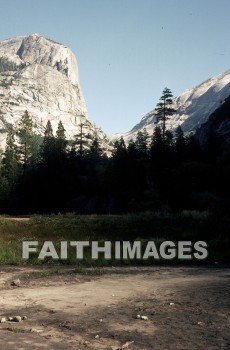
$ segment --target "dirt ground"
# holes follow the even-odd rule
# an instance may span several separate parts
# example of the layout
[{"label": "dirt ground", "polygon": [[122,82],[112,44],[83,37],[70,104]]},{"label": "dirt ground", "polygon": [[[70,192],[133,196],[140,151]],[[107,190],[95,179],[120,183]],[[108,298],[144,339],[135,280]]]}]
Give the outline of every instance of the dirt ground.
[{"label": "dirt ground", "polygon": [[[108,268],[103,270],[103,275],[96,275],[89,271],[83,274],[77,274],[72,267],[59,267],[55,274],[53,269],[33,267],[0,267],[0,317],[18,315],[27,317],[25,321],[0,323],[0,349],[8,350],[37,349],[108,349],[125,349],[124,344],[134,341],[126,348],[132,350],[168,349],[179,350],[205,349],[210,350],[221,349],[225,350],[230,349],[230,267],[144,267]],[[20,279],[21,283],[20,287],[11,286],[11,282],[16,278]],[[148,320],[137,319],[137,315],[147,316]]]}]

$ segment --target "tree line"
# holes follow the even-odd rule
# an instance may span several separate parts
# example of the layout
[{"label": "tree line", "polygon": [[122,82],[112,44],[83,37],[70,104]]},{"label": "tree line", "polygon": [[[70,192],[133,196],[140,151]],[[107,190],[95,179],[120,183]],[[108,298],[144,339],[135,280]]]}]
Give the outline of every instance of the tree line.
[{"label": "tree line", "polygon": [[151,136],[145,129],[138,132],[135,140],[131,140],[126,144],[123,138],[114,142],[111,157],[106,154],[101,140],[98,135],[89,133],[85,124],[81,124],[74,140],[67,141],[62,122],[60,120],[55,136],[50,121],[48,121],[43,136],[36,135],[33,131],[33,121],[27,110],[19,121],[17,129],[8,124],[8,130],[5,149],[1,161],[0,184],[0,213],[19,214],[73,212],[81,214],[113,214],[149,211],[175,211],[188,210],[211,211],[221,215],[229,210],[229,188],[226,184],[230,174],[230,158],[229,145],[225,144],[214,135],[210,135],[205,145],[201,146],[195,135],[185,136],[180,126],[173,133],[166,128],[168,118],[175,113],[172,102],[172,94],[170,90],[165,88],[156,109],[155,120],[156,126]]}]

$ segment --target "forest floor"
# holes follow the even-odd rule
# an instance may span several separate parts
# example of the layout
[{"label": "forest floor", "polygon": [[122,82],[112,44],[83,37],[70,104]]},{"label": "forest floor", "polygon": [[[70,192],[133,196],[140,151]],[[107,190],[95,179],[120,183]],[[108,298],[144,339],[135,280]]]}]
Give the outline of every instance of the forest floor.
[{"label": "forest floor", "polygon": [[[78,273],[70,266],[58,267],[55,274],[49,272],[49,266],[17,266],[0,266],[0,318],[17,315],[28,317],[20,322],[8,322],[0,323],[0,348],[5,350],[32,349],[95,349],[166,350],[194,350],[198,349],[215,350],[230,350],[230,267],[216,266],[189,267],[185,266],[119,267],[102,268],[101,274],[96,275],[89,269],[85,269],[83,273]],[[20,279],[20,287],[10,285],[14,279]],[[148,320],[142,320],[136,315],[147,316]]]}]

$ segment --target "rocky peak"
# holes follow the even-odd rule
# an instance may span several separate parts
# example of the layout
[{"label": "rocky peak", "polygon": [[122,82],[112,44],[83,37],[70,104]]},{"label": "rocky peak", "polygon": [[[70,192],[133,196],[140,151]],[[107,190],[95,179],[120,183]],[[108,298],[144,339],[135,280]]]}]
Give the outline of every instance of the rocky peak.
[{"label": "rocky peak", "polygon": [[80,86],[77,61],[74,55],[70,49],[49,39],[42,37],[37,34],[33,34],[28,36],[22,36],[0,42],[0,57],[3,67],[0,67],[0,145],[3,149],[5,143],[7,126],[10,122],[15,127],[26,109],[33,119],[36,132],[43,134],[47,121],[50,120],[55,133],[59,121],[61,120],[66,132],[67,138],[72,139],[79,131],[80,124],[87,124],[87,130],[92,134],[97,133],[99,137],[106,139],[106,136],[100,129],[96,128],[88,118],[87,111],[83,95]]},{"label": "rocky peak", "polygon": [[23,38],[20,46],[16,52],[16,54],[23,62],[31,64],[36,64],[34,63],[50,66],[66,75],[70,80],[74,84],[78,84],[79,80],[77,61],[70,49],[63,45],[57,43],[49,39],[42,37],[37,34],[33,34]]}]

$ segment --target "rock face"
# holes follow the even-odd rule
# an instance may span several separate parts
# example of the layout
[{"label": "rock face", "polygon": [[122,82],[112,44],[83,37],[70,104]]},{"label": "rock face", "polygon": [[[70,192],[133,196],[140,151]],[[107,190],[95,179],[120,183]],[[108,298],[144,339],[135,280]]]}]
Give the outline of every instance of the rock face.
[{"label": "rock face", "polygon": [[[184,132],[194,132],[204,123],[208,120],[209,116],[218,108],[219,108],[224,101],[230,94],[230,69],[204,82],[196,87],[185,91],[174,100],[174,108],[178,112],[166,122],[167,129],[174,131],[176,127],[180,125]],[[124,134],[118,134],[113,137],[117,138],[121,136],[127,141],[131,138],[135,139],[137,132],[145,128],[151,135],[156,125],[155,110],[152,110],[142,118],[142,120],[136,125],[135,125],[131,131]]]},{"label": "rock face", "polygon": [[225,142],[230,143],[230,97],[228,97],[221,106],[214,111],[210,116],[207,122],[201,125],[201,127],[197,130],[196,135],[202,146],[203,145],[207,142],[207,141],[210,136],[210,135],[214,135],[217,137],[221,137],[222,141],[224,140]]},{"label": "rock face", "polygon": [[[88,118],[87,111],[79,80],[77,61],[70,49],[49,39],[34,34],[26,37],[18,37],[0,42],[0,59],[6,60],[9,64],[9,69],[7,69],[7,63],[0,72],[0,145],[4,147],[6,136],[6,130],[7,122],[17,126],[18,121],[26,109],[33,118],[35,131],[42,134],[49,119],[55,132],[59,121],[61,120],[65,128],[67,138],[72,139],[79,131],[79,125],[84,123],[89,133],[97,133],[100,138],[106,139],[106,135],[92,124]],[[10,67],[10,63],[14,63],[14,68]]]}]

